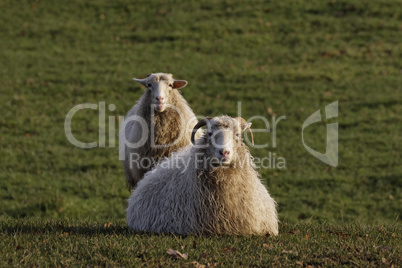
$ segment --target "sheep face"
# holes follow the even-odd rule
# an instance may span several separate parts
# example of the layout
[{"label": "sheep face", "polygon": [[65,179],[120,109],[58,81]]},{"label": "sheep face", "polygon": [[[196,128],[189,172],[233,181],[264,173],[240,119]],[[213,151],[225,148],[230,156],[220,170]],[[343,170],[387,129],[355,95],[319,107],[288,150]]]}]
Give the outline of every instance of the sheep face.
[{"label": "sheep face", "polygon": [[160,73],[149,74],[146,79],[138,79],[134,78],[132,79],[140,83],[146,87],[150,91],[151,95],[151,101],[150,105],[152,105],[156,112],[164,112],[171,104],[171,91],[175,89],[179,89],[184,87],[187,85],[187,81],[183,80],[175,80],[172,74]]},{"label": "sheep face", "polygon": [[197,126],[204,124],[207,126],[207,131],[204,136],[202,144],[204,148],[205,156],[209,160],[213,167],[226,166],[231,166],[236,161],[238,148],[243,145],[242,135],[243,131],[250,128],[251,123],[247,123],[243,118],[233,118],[226,116],[221,116],[223,117],[207,118],[202,120],[195,126],[194,130],[196,131]]}]

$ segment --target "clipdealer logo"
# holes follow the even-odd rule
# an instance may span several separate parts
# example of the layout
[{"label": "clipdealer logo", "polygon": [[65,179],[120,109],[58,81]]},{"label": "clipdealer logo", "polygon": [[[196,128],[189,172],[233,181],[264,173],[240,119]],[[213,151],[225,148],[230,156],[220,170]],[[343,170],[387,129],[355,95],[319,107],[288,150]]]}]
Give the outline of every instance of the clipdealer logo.
[{"label": "clipdealer logo", "polygon": [[[66,115],[64,126],[66,136],[70,143],[77,147],[86,149],[99,147],[100,148],[106,147],[106,135],[108,134],[108,147],[112,148],[115,147],[115,139],[116,135],[115,130],[115,116],[109,116],[108,133],[106,127],[106,110],[113,112],[117,107],[113,104],[109,104],[107,109],[105,102],[99,102],[99,104],[89,103],[78,104],[71,109]],[[312,155],[321,161],[335,168],[338,164],[338,123],[330,123],[326,125],[327,130],[326,139],[326,151],[323,153],[316,151],[306,144],[304,137],[304,132],[305,128],[318,122],[322,122],[321,110],[317,110],[306,119],[302,126],[302,143],[306,150]],[[71,128],[73,116],[78,112],[86,109],[98,110],[99,114],[98,118],[99,138],[98,142],[82,142],[76,139],[73,134]],[[263,116],[253,116],[247,121],[258,120],[262,120],[265,126],[261,129],[253,129],[253,132],[263,132],[272,134],[272,148],[276,148],[277,144],[276,129],[279,121],[286,120],[286,116],[273,117],[271,122]],[[269,168],[286,168],[286,162],[284,158],[279,156],[277,157],[275,153],[269,152],[268,158]],[[338,100],[325,106],[325,120],[338,117]],[[251,147],[255,149],[269,147],[267,143],[251,145],[250,141],[246,138],[245,142]],[[123,127],[125,121],[123,116],[118,116],[119,120],[119,127]],[[146,123],[143,118],[134,118],[145,125],[143,129],[147,130]],[[238,102],[238,116],[241,116],[241,102]],[[148,136],[143,133],[144,139]],[[134,146],[139,146],[142,144],[134,144]],[[258,157],[253,160],[258,162]]]},{"label": "clipdealer logo", "polygon": [[[321,153],[314,150],[305,143],[304,138],[304,130],[306,127],[318,122],[322,122],[321,112],[322,111],[318,110],[311,115],[307,119],[303,124],[302,129],[302,142],[307,151],[315,157],[325,163],[331,166],[336,167],[338,164],[338,123],[333,123],[327,124],[326,147],[325,153]],[[338,117],[338,100],[325,106],[325,120],[332,119],[330,118]]]}]

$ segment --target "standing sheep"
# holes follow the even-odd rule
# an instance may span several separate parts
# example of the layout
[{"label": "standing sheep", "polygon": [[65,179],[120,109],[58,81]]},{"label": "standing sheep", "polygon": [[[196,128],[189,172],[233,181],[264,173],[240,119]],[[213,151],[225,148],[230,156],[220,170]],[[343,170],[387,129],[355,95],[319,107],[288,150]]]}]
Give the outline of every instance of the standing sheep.
[{"label": "standing sheep", "polygon": [[[278,219],[275,202],[259,179],[259,175],[248,149],[241,138],[242,132],[246,129],[250,130],[251,125],[241,118],[233,118],[226,116],[211,118],[203,118],[194,128],[192,139],[194,146],[190,146],[174,154],[169,158],[161,162],[152,170],[147,173],[130,196],[127,212],[127,221],[129,228],[135,231],[141,231],[161,233],[174,233],[182,235],[193,234],[223,234],[246,235],[278,234]],[[208,132],[194,143],[196,131],[201,127],[206,125]]]},{"label": "standing sheep", "polygon": [[127,185],[129,189],[134,188],[138,182],[148,170],[152,168],[154,163],[168,156],[175,151],[190,144],[191,131],[197,120],[192,110],[187,103],[178,90],[186,86],[188,81],[182,80],[175,80],[172,74],[160,73],[154,73],[143,79],[133,79],[146,87],[145,91],[136,104],[128,113],[120,130],[119,139],[119,155],[122,162],[126,177]]}]

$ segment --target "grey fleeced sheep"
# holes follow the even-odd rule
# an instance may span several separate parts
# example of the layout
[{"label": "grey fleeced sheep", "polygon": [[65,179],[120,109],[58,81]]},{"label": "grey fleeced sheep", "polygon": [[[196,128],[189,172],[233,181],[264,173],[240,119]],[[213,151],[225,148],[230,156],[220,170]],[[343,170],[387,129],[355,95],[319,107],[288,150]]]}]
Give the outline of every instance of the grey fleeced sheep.
[{"label": "grey fleeced sheep", "polygon": [[172,74],[160,73],[154,73],[143,79],[133,79],[146,87],[145,91],[136,104],[128,113],[125,118],[119,134],[119,156],[122,162],[126,177],[127,185],[130,189],[134,188],[146,172],[152,168],[155,163],[168,156],[173,152],[190,144],[191,132],[197,120],[192,110],[187,103],[178,90],[186,86],[188,81],[182,80],[175,80]]},{"label": "grey fleeced sheep", "polygon": [[192,140],[195,146],[190,146],[176,153],[167,159],[158,163],[155,168],[147,173],[130,196],[127,212],[127,219],[128,227],[135,231],[140,231],[162,233],[173,233],[182,235],[193,234],[211,234],[260,235],[268,233],[278,235],[278,218],[276,210],[276,203],[259,179],[259,175],[248,149],[241,138],[242,133],[246,128],[251,132],[249,123],[241,118],[223,117],[205,118],[194,127],[194,133],[202,126],[206,125],[208,132],[195,142],[193,134]]}]

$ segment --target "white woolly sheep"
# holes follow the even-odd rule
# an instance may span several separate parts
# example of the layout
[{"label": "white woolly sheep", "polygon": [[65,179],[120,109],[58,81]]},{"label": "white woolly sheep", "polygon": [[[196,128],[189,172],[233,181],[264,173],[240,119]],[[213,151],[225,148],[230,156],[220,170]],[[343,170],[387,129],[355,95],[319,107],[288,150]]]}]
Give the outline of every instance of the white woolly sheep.
[{"label": "white woolly sheep", "polygon": [[[251,134],[250,124],[240,117],[234,118],[223,116],[212,118],[205,118],[197,123],[194,129],[192,140],[194,146],[189,146],[173,154],[167,159],[158,163],[153,170],[147,172],[136,188],[131,194],[127,211],[127,223],[129,228],[135,231],[140,231],[162,233],[173,233],[182,235],[193,234],[222,234],[249,235],[278,234],[278,218],[276,210],[276,203],[259,179],[259,174],[248,150],[241,137],[243,130],[248,129]],[[208,132],[195,142],[195,132],[203,125],[207,125]]]},{"label": "white woolly sheep", "polygon": [[187,103],[178,90],[186,86],[188,81],[182,80],[175,80],[172,74],[160,73],[154,73],[149,75],[144,79],[132,79],[143,85],[147,88],[136,104],[127,114],[120,130],[119,139],[119,152],[122,162],[126,178],[128,188],[131,189],[135,187],[138,182],[148,170],[152,168],[155,162],[167,157],[173,152],[190,144],[191,132],[197,120],[192,110]]}]

